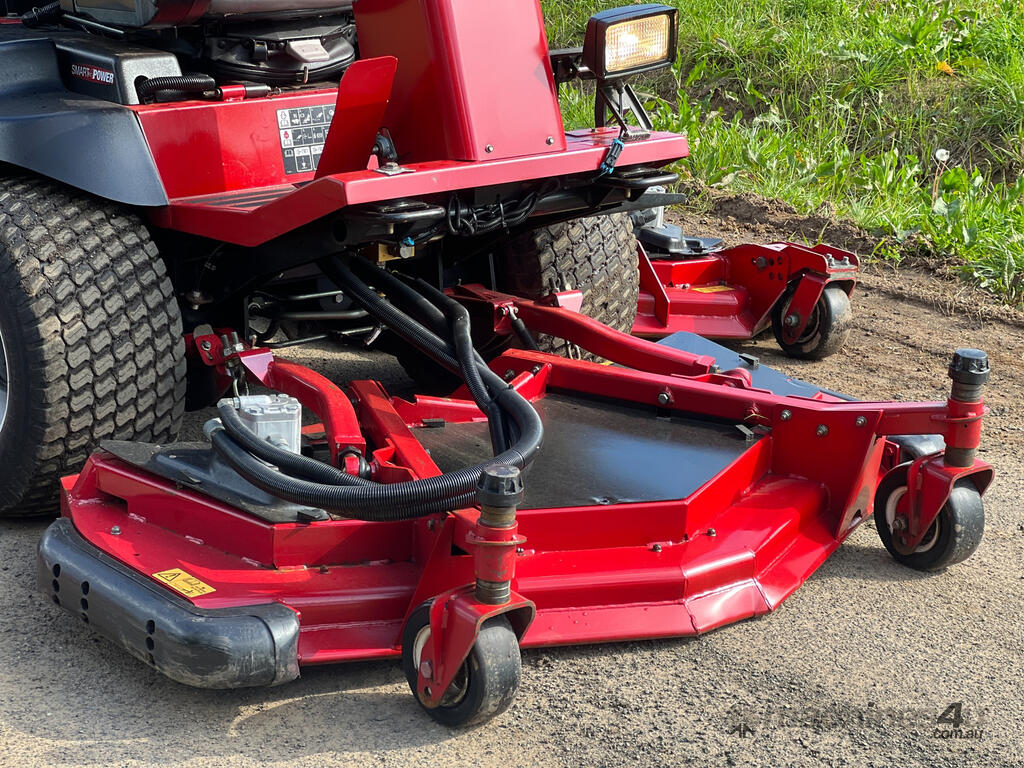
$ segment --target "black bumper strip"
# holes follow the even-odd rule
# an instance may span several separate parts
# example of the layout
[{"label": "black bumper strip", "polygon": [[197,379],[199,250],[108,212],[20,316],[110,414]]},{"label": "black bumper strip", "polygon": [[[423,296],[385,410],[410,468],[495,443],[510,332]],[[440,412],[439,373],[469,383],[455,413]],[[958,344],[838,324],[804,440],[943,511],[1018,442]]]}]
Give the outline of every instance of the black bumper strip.
[{"label": "black bumper strip", "polygon": [[299,675],[298,657],[299,619],[297,612],[280,603],[216,609],[199,609],[97,549],[80,536],[69,519],[61,517],[46,530],[38,548],[37,573],[40,590],[64,608],[87,622],[92,628],[177,682],[203,688],[230,688],[275,685],[292,680]]}]

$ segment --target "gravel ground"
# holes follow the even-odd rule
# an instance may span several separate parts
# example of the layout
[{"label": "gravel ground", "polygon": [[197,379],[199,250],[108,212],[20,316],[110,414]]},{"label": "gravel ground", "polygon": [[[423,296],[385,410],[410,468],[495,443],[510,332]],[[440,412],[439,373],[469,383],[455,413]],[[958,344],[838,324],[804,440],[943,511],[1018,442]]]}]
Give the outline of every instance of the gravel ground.
[{"label": "gravel ground", "polygon": [[[780,357],[770,338],[742,345],[773,366],[859,397],[939,400],[949,391],[944,369],[954,346],[986,347],[994,362],[982,456],[1000,473],[986,500],[987,527],[983,544],[972,560],[941,573],[924,575],[900,567],[885,554],[871,524],[863,526],[775,614],[723,628],[700,638],[524,652],[523,686],[511,710],[498,720],[465,733],[435,725],[413,702],[397,662],[376,662],[307,670],[297,682],[275,689],[211,692],[176,685],[97,636],[34,592],[34,548],[46,522],[0,524],[0,588],[9,598],[0,619],[0,765],[323,766],[635,766],[690,765],[1024,766],[1024,703],[1020,694],[1024,596],[1022,482],[1024,337],[1020,325],[935,308],[974,304],[948,298],[950,285],[920,275],[867,274],[855,298],[855,327],[845,351],[822,363],[802,364]],[[377,377],[396,390],[407,386],[399,367],[378,354],[313,349],[293,356],[340,379]],[[959,702],[964,738],[943,738],[940,714]],[[205,415],[192,415],[188,430],[194,434]],[[727,231],[732,222],[712,221]]]}]

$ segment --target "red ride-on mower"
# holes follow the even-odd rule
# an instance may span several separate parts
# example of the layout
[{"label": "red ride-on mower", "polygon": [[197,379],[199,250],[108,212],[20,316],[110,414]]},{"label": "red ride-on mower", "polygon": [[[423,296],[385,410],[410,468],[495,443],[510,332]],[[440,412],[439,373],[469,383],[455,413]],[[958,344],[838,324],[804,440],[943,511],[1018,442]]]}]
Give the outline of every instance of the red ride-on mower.
[{"label": "red ride-on mower", "polygon": [[[952,362],[953,392],[944,403],[860,403],[794,380],[692,334],[675,333],[658,344],[632,336],[641,276],[629,213],[657,209],[678,199],[651,189],[675,179],[662,168],[688,154],[685,137],[652,131],[628,79],[674,59],[674,9],[643,4],[594,15],[582,50],[549,52],[536,0],[62,0],[40,8],[7,0],[23,16],[0,23],[0,373],[0,515],[48,513],[63,475],[63,512],[39,546],[40,582],[54,601],[175,680],[211,688],[271,684],[293,679],[304,664],[401,655],[416,698],[440,721],[456,725],[479,721],[506,708],[519,682],[519,646],[692,634],[773,609],[874,509],[885,547],[913,568],[940,568],[968,557],[983,535],[982,495],[992,471],[976,458],[987,360],[978,350],[960,350]],[[840,252],[781,245],[718,252],[699,281],[700,255],[657,275],[672,259],[641,263],[647,293],[668,285],[652,311],[672,331],[678,278],[695,287],[724,282],[752,334],[776,310],[799,354],[806,335],[832,329],[813,349],[832,351],[841,305],[821,301],[853,283]],[[356,339],[388,348],[432,390],[454,379],[450,397],[395,400],[373,381],[336,382],[275,356],[275,349],[329,338]],[[596,81],[595,129],[564,133],[555,82],[571,76]],[[184,406],[219,405],[204,443],[174,444]]]},{"label": "red ride-on mower", "polygon": [[[53,601],[166,675],[185,684],[217,688],[279,684],[297,677],[303,665],[400,656],[415,698],[435,719],[450,726],[482,722],[507,708],[520,684],[520,647],[692,635],[775,609],[873,510],[883,543],[897,560],[917,569],[937,569],[967,559],[982,538],[982,496],[993,470],[975,457],[983,412],[981,389],[990,372],[984,352],[958,349],[949,368],[953,388],[946,403],[857,402],[797,381],[693,334],[678,333],[657,344],[617,332],[572,310],[579,293],[532,302],[470,284],[444,294],[425,281],[388,273],[356,255],[322,261],[320,267],[367,314],[465,382],[451,397],[391,398],[376,381],[332,382],[269,351],[205,329],[193,341],[203,362],[231,381],[235,396],[221,400],[204,444],[105,442],[79,476],[64,480],[63,516],[48,529],[39,548],[38,583]],[[523,341],[485,364],[471,344],[471,319]],[[619,365],[573,360],[529,348],[535,333],[556,337]],[[932,447],[912,436],[937,434],[946,441]],[[304,407],[322,420],[303,427]],[[248,394],[249,385],[263,385],[274,394]]]}]

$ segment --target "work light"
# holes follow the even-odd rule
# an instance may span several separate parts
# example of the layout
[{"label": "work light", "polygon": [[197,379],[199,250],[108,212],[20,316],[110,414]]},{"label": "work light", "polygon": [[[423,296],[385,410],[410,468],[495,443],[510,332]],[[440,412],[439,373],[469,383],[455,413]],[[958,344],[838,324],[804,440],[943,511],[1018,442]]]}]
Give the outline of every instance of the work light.
[{"label": "work light", "polygon": [[669,66],[675,57],[677,34],[676,9],[658,4],[643,5],[611,9],[596,14],[589,19],[583,49],[582,63],[598,81],[616,80],[622,77]]}]

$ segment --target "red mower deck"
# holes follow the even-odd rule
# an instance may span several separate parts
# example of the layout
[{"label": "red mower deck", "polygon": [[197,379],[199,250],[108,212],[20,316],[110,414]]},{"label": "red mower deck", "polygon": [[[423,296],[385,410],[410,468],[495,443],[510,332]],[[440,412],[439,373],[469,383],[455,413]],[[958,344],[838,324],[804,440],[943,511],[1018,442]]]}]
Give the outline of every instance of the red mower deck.
[{"label": "red mower deck", "polygon": [[[562,336],[619,364],[611,366],[512,349],[492,361],[490,367],[539,410],[548,436],[543,450],[505,495],[481,492],[481,505],[395,522],[365,522],[281,502],[228,474],[205,444],[157,446],[113,442],[91,458],[80,476],[66,479],[62,519],[49,529],[40,547],[39,582],[53,600],[174,680],[206,688],[285,683],[305,665],[404,655],[419,702],[441,720],[456,707],[449,700],[466,682],[464,661],[501,616],[522,647],[693,635],[773,610],[798,587],[875,508],[880,476],[909,471],[914,479],[895,507],[897,547],[913,553],[960,482],[983,494],[993,470],[975,457],[983,409],[979,389],[956,384],[949,402],[895,403],[847,401],[685,332],[656,344],[616,332],[557,304],[530,302],[469,285],[453,292],[477,317],[489,313],[499,332],[516,316],[533,332]],[[373,479],[384,484],[429,477],[490,457],[485,416],[463,392],[447,398],[393,399],[373,380],[333,384],[264,350],[229,346],[210,350],[213,365],[242,367],[250,380],[295,395],[324,422],[304,429],[308,441],[341,464],[348,448],[365,449]],[[899,436],[942,434],[948,449],[901,462]]]}]

